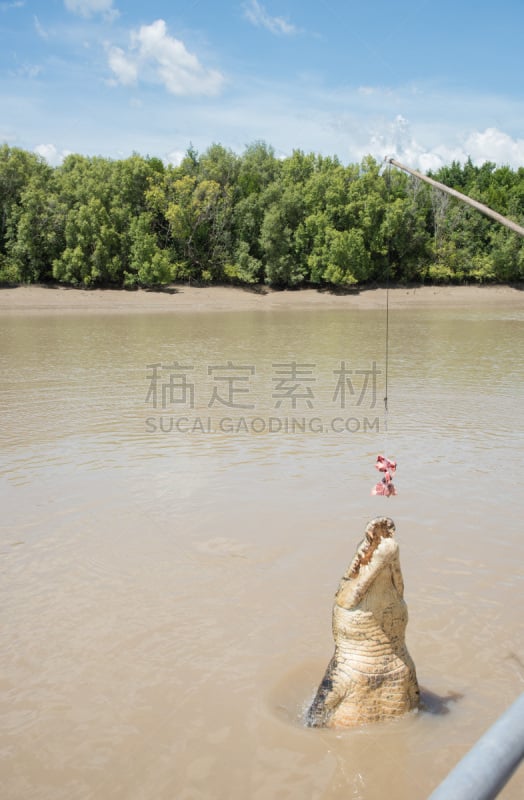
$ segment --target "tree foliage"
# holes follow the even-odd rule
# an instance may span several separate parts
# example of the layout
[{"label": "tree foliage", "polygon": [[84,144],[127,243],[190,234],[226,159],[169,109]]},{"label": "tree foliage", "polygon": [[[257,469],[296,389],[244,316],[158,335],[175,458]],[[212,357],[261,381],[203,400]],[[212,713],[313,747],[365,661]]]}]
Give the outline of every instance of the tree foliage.
[{"label": "tree foliage", "polygon": [[[57,281],[74,286],[160,286],[174,281],[264,283],[281,288],[308,285],[344,287],[392,279],[397,282],[508,282],[524,280],[524,244],[519,237],[461,203],[400,172],[385,169],[371,157],[345,167],[338,159],[295,150],[289,158],[279,159],[265,142],[254,142],[240,156],[216,143],[201,155],[191,146],[179,166],[165,166],[160,159],[134,155],[121,161],[70,154],[59,167],[51,168],[39,156],[6,145],[0,146],[0,283]],[[488,162],[479,167],[470,161],[450,163],[432,176],[523,224],[524,218],[524,167],[514,170]]]}]

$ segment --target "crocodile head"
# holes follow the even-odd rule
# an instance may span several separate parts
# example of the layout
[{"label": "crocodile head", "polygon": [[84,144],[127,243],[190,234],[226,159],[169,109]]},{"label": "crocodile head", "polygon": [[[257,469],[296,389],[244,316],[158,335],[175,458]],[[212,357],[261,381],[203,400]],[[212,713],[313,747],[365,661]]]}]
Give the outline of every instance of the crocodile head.
[{"label": "crocodile head", "polygon": [[355,577],[359,574],[361,566],[369,564],[373,558],[375,552],[383,540],[392,538],[396,529],[392,519],[385,517],[378,517],[369,522],[365,530],[365,534],[363,539],[358,546],[355,556],[349,568],[348,572],[351,577]]}]

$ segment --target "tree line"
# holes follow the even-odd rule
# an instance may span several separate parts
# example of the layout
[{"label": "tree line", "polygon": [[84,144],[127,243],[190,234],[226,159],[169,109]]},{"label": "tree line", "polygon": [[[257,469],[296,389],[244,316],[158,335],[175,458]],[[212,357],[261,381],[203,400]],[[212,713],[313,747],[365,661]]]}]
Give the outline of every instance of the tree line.
[{"label": "tree line", "polygon": [[[296,151],[280,160],[269,145],[258,141],[248,146],[241,156],[215,143],[201,155],[190,145],[180,166],[165,165],[159,158],[136,155],[120,160],[70,154],[55,168],[33,153],[6,145],[0,146],[0,283],[58,282],[74,286],[156,287],[174,282],[265,284],[281,288],[308,285],[340,288],[386,281],[441,283],[488,282],[516,282],[524,280],[524,244],[519,237],[464,204],[391,167],[386,168],[368,155],[361,163],[344,166],[337,158]],[[524,217],[524,167],[515,170],[489,162],[478,167],[469,160],[463,165],[456,161],[431,175],[522,224]]]}]

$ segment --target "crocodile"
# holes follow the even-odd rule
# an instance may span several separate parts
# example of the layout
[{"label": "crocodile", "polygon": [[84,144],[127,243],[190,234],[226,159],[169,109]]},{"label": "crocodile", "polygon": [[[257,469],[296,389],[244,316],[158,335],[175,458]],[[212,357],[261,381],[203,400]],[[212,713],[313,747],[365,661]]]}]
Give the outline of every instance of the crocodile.
[{"label": "crocodile", "polygon": [[405,634],[408,616],[406,603],[403,598],[404,586],[399,557],[399,547],[394,537],[395,525],[388,517],[378,517],[369,523],[352,561],[342,578],[336,594],[333,610],[333,631],[335,651],[306,716],[307,725],[313,727],[347,727],[384,720],[401,715],[419,706],[420,695],[415,667],[406,647]]}]

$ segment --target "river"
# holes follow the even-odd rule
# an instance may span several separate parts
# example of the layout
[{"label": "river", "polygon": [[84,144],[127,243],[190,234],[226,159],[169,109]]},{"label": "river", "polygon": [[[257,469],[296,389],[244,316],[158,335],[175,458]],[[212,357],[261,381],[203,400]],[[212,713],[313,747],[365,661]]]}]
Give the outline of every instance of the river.
[{"label": "river", "polygon": [[[387,433],[383,402],[385,373],[384,313],[374,310],[294,310],[140,314],[17,315],[0,318],[2,438],[0,696],[0,779],[5,800],[321,800],[417,800],[427,796],[465,752],[524,688],[522,483],[524,383],[524,309],[402,309],[390,316]],[[392,722],[346,731],[305,729],[302,718],[332,654],[331,613],[333,594],[369,519],[386,513],[396,524],[409,613],[407,643],[417,669],[426,709]],[[396,498],[371,497],[376,454],[385,450],[398,461]],[[524,768],[514,776],[500,797],[516,800],[524,796]]]}]

